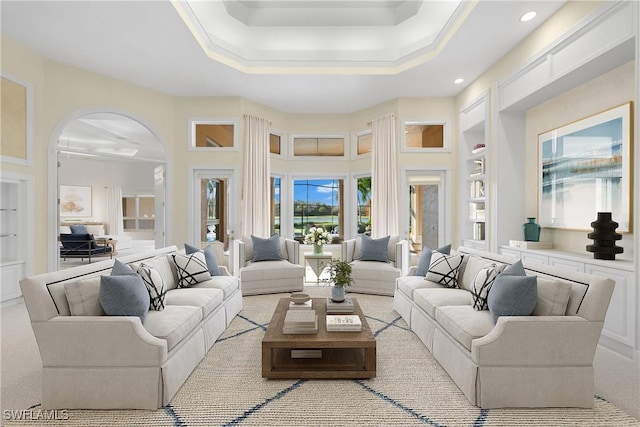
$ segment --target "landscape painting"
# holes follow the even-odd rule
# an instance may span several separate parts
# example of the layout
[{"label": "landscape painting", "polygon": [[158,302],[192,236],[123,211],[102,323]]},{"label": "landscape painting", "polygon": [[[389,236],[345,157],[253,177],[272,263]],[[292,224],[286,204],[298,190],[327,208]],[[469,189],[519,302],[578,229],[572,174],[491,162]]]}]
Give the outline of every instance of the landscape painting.
[{"label": "landscape painting", "polygon": [[584,230],[591,230],[590,223],[596,219],[598,212],[611,212],[613,220],[619,223],[618,232],[631,232],[631,188],[632,162],[631,137],[631,102],[552,130],[539,135],[539,164],[538,219],[541,226],[545,227]]},{"label": "landscape painting", "polygon": [[70,218],[71,217],[92,217],[91,198],[91,187],[85,186],[70,186],[60,185],[60,217]]}]

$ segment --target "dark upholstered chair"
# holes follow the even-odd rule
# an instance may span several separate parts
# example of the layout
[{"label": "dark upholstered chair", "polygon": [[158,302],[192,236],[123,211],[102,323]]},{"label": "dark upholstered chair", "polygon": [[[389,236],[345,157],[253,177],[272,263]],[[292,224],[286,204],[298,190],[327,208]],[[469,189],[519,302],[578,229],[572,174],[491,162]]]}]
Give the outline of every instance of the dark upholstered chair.
[{"label": "dark upholstered chair", "polygon": [[113,254],[113,247],[105,242],[104,244],[98,244],[95,240],[93,235],[89,234],[60,234],[59,239],[61,244],[60,249],[60,257],[65,260],[68,258],[81,258],[83,261],[86,257],[90,263],[92,257],[103,257],[108,256],[111,258]]}]

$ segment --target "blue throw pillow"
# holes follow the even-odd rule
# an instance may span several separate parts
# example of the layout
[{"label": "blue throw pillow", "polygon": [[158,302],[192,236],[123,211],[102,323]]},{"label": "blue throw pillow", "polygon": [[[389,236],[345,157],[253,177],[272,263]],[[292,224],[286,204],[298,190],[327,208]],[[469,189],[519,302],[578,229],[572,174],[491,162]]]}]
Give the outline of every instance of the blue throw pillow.
[{"label": "blue throw pillow", "polygon": [[89,234],[85,225],[70,225],[71,233],[74,234]]},{"label": "blue throw pillow", "polygon": [[149,309],[150,303],[150,295],[140,275],[134,273],[133,275],[101,276],[99,294],[99,301],[105,313],[110,316],[138,316],[143,322]]},{"label": "blue throw pillow", "polygon": [[512,276],[525,276],[526,274],[521,261],[519,259],[518,261],[508,266],[503,270],[501,274],[503,275]]},{"label": "blue throw pillow", "polygon": [[[432,254],[434,252],[432,249],[425,245],[422,250],[422,253],[417,266],[416,276],[426,276],[427,272],[428,272]],[[449,256],[451,248],[451,244],[450,244],[437,249],[436,252],[442,253]]]},{"label": "blue throw pillow", "polygon": [[497,276],[493,283],[488,294],[487,301],[488,307],[493,317],[495,323],[500,316],[529,316],[533,311],[537,303],[537,278],[535,275],[529,276],[523,276],[505,275],[504,273]]},{"label": "blue throw pillow", "polygon": [[280,260],[282,259],[280,251],[280,236],[276,234],[267,239],[260,238],[252,235],[251,236],[253,247],[253,252],[254,252],[252,261],[255,262],[273,260]]},{"label": "blue throw pillow", "polygon": [[372,261],[389,262],[388,255],[388,244],[391,236],[387,236],[379,239],[374,239],[366,235],[362,235],[361,239],[361,251],[359,260],[364,261]]},{"label": "blue throw pillow", "polygon": [[[207,265],[207,267],[211,276],[216,276],[220,275],[219,267],[213,249],[208,245],[203,251],[205,256],[205,260]],[[196,247],[185,243],[184,245],[186,254],[191,254],[201,250]]]},{"label": "blue throw pillow", "polygon": [[116,259],[115,259],[111,274],[112,276],[131,275],[137,275],[137,274],[132,268],[127,265],[123,264],[120,260]]}]

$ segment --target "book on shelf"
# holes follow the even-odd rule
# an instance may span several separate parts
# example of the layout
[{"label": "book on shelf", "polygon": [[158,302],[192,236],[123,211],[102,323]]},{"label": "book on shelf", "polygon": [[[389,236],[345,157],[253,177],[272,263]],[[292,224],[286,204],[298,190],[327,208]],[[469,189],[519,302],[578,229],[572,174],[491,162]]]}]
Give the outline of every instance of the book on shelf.
[{"label": "book on shelf", "polygon": [[473,239],[476,240],[485,240],[485,223],[475,223],[473,229]]},{"label": "book on shelf", "polygon": [[353,313],[354,307],[353,301],[350,297],[346,297],[343,302],[335,302],[330,299],[332,298],[326,298],[326,307],[327,313],[335,313],[333,314],[341,313]]},{"label": "book on shelf", "polygon": [[297,304],[292,301],[290,301],[289,308],[289,310],[311,310],[312,308],[312,301],[311,299],[301,304]]},{"label": "book on shelf", "polygon": [[322,349],[291,349],[291,359],[301,359],[318,358],[322,358]]},{"label": "book on shelf", "polygon": [[473,180],[470,185],[470,197],[473,199],[483,198],[485,195],[484,185],[484,181],[478,180]]},{"label": "book on shelf", "polygon": [[333,332],[344,331],[346,332],[351,331],[361,331],[362,327],[362,323],[358,315],[326,315],[326,323],[327,331]]}]

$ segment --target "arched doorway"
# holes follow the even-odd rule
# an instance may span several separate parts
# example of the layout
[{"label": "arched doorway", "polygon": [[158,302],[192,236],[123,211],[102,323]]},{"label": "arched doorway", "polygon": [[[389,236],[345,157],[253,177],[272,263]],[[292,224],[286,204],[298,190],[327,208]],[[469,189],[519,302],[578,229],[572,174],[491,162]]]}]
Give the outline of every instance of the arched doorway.
[{"label": "arched doorway", "polygon": [[[105,234],[126,236],[122,241],[131,244],[131,240],[146,239],[155,247],[164,246],[169,237],[165,230],[165,224],[170,222],[165,208],[167,199],[168,158],[165,144],[151,127],[129,113],[110,109],[96,109],[81,109],[68,115],[60,121],[52,133],[49,142],[49,222],[48,227],[49,271],[59,269],[58,243],[61,221],[103,225]],[[61,189],[68,191],[80,190],[86,199],[83,206],[78,207],[61,200]]]}]

